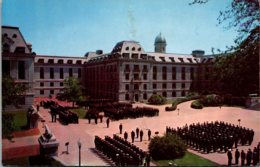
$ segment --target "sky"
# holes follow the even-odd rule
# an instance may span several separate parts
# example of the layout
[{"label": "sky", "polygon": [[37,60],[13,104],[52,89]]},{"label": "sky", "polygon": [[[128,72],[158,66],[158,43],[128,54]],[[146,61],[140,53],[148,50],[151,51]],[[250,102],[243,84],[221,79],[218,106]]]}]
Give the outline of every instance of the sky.
[{"label": "sky", "polygon": [[87,52],[101,49],[106,53],[111,52],[116,43],[125,40],[134,40],[139,42],[146,52],[154,52],[154,41],[156,36],[161,32],[167,42],[166,53],[176,53],[189,54],[195,49],[205,50],[206,54],[211,54],[213,48],[225,50],[226,46],[231,46],[237,34],[235,29],[226,30],[224,27],[226,23],[219,25],[217,19],[219,12],[225,10],[232,0],[212,0],[203,5],[188,5],[194,0],[2,0],[2,25],[15,26],[19,27],[26,41],[32,43],[33,47],[33,51],[40,55],[71,56],[79,57],[84,56]]}]

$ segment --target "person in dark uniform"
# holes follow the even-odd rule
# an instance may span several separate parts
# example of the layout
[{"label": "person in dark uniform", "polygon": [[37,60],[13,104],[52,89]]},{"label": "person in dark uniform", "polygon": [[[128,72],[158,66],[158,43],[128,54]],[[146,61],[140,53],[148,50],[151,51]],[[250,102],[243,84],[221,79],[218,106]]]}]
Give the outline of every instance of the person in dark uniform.
[{"label": "person in dark uniform", "polygon": [[247,166],[250,166],[252,158],[252,153],[251,149],[249,149],[246,156],[247,162]]},{"label": "person in dark uniform", "polygon": [[91,122],[91,118],[92,117],[88,116],[89,125]]},{"label": "person in dark uniform", "polygon": [[100,115],[99,117],[100,119],[101,124],[103,120],[103,115]]},{"label": "person in dark uniform", "polygon": [[244,166],[245,162],[246,155],[243,149],[241,152],[241,166]]},{"label": "person in dark uniform", "polygon": [[151,134],[151,130],[149,128],[148,133],[148,139],[150,142]]},{"label": "person in dark uniform", "polygon": [[38,103],[37,105],[37,110],[38,112],[40,107]]},{"label": "person in dark uniform", "polygon": [[237,166],[239,159],[240,155],[240,151],[239,153],[238,149],[236,149],[235,154],[235,163]]},{"label": "person in dark uniform", "polygon": [[146,162],[147,166],[150,166],[150,163],[151,159],[149,154],[147,154],[146,157]]},{"label": "person in dark uniform", "polygon": [[232,154],[231,149],[229,149],[227,154],[228,158],[228,166],[231,166],[232,164]]},{"label": "person in dark uniform", "polygon": [[139,128],[136,128],[136,138],[140,137],[139,136]]},{"label": "person in dark uniform", "polygon": [[142,142],[143,135],[143,131],[141,129],[140,131],[140,142]]},{"label": "person in dark uniform", "polygon": [[131,133],[132,143],[134,143],[135,133],[133,130]]},{"label": "person in dark uniform", "polygon": [[124,137],[124,139],[127,140],[128,136],[128,134],[125,130]]},{"label": "person in dark uniform", "polygon": [[108,129],[109,127],[110,119],[108,117],[106,121],[107,127]]},{"label": "person in dark uniform", "polygon": [[119,126],[120,134],[122,134],[122,129],[123,127],[121,123],[120,124]]},{"label": "person in dark uniform", "polygon": [[98,119],[96,115],[95,117],[95,124],[99,123],[98,122]]},{"label": "person in dark uniform", "polygon": [[253,164],[255,167],[258,162],[257,153],[256,147],[255,147],[252,154],[253,160]]}]

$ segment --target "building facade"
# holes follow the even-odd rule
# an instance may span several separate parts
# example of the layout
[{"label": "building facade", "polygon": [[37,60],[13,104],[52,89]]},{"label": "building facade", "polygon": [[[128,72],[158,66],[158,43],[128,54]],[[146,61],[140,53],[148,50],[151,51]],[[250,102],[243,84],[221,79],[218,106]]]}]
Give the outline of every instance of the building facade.
[{"label": "building facade", "polygon": [[204,51],[198,50],[193,51],[192,54],[182,54],[166,53],[166,40],[160,33],[155,39],[155,52],[146,52],[138,42],[134,41],[121,41],[116,44],[111,53],[103,53],[102,49],[95,52],[89,52],[81,57],[72,57],[37,55],[32,52],[32,45],[25,41],[18,27],[13,27],[3,26],[2,28],[3,72],[8,74],[15,79],[16,82],[19,82],[30,85],[30,89],[26,92],[25,101],[26,106],[32,104],[33,97],[47,97],[50,95],[57,95],[64,87],[64,79],[71,76],[78,78],[85,87],[85,93],[93,98],[100,99],[112,99],[116,101],[146,101],[153,94],[160,94],[168,99],[186,96],[190,91],[207,88],[207,77],[214,58],[209,56],[204,56]]}]

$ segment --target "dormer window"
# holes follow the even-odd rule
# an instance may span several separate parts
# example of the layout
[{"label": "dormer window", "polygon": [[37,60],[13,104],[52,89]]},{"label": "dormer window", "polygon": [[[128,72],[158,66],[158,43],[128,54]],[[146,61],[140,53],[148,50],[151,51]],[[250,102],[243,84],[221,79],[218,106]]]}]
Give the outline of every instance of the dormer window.
[{"label": "dormer window", "polygon": [[72,60],[68,60],[67,63],[68,64],[72,64]]},{"label": "dormer window", "polygon": [[76,63],[77,64],[81,64],[82,63],[81,60],[77,60]]},{"label": "dormer window", "polygon": [[138,51],[141,51],[141,48],[138,48]]},{"label": "dormer window", "polygon": [[187,58],[187,59],[190,63],[194,63],[193,62],[191,58]]},{"label": "dormer window", "polygon": [[132,51],[135,51],[135,47],[134,48],[133,46]]},{"label": "dormer window", "polygon": [[44,63],[44,59],[40,59],[39,58],[38,63]]},{"label": "dormer window", "polygon": [[180,62],[184,63],[184,62],[183,58],[177,58],[181,61]]},{"label": "dormer window", "polygon": [[63,60],[61,59],[59,59],[58,62],[58,64],[63,64]]},{"label": "dormer window", "polygon": [[165,58],[163,57],[158,57],[163,61],[161,62],[165,62]]},{"label": "dormer window", "polygon": [[17,38],[17,35],[15,34],[13,34],[12,38]]},{"label": "dormer window", "polygon": [[129,49],[129,47],[126,47],[126,51],[130,50]]},{"label": "dormer window", "polygon": [[170,62],[175,62],[175,61],[173,57],[170,57],[168,58],[172,61]]},{"label": "dormer window", "polygon": [[54,59],[50,59],[49,58],[48,63],[53,64],[54,63]]}]

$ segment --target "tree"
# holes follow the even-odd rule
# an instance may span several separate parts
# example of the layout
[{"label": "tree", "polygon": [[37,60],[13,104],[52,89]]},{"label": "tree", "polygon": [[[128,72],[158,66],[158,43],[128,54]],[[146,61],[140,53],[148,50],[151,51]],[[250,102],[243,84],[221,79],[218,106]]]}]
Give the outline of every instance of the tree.
[{"label": "tree", "polygon": [[57,96],[58,99],[61,100],[66,100],[72,102],[73,102],[73,108],[75,103],[75,102],[79,101],[83,98],[82,95],[82,91],[83,87],[80,84],[78,79],[74,77],[69,77],[64,80],[64,87],[63,92],[59,93]]},{"label": "tree", "polygon": [[9,76],[4,75],[2,79],[2,105],[4,110],[7,105],[14,105],[15,107],[19,107],[20,103],[21,105],[21,100],[20,100],[22,96],[23,96],[25,92],[28,88],[27,86],[23,84],[15,83],[14,79]]},{"label": "tree", "polygon": [[154,160],[170,160],[182,157],[185,154],[187,147],[184,143],[180,138],[179,136],[173,134],[169,134],[161,137],[157,136],[153,138],[152,139],[148,147],[150,154]]}]

